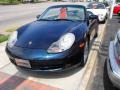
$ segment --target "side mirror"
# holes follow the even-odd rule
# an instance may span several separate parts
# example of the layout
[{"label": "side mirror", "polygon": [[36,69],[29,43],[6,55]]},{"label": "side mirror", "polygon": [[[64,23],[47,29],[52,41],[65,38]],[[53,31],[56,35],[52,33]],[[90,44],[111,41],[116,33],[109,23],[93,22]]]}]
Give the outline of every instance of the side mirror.
[{"label": "side mirror", "polygon": [[37,15],[36,18],[39,19],[39,17],[42,15]]},{"label": "side mirror", "polygon": [[98,16],[96,15],[91,15],[90,14],[89,19],[98,19]]}]

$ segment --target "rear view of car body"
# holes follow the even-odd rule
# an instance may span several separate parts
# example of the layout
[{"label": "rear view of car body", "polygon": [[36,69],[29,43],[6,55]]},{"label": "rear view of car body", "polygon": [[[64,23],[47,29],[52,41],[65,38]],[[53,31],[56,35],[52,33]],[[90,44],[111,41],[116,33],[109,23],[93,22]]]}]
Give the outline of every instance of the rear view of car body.
[{"label": "rear view of car body", "polygon": [[120,43],[119,39],[120,39],[119,37],[120,33],[120,31],[119,31],[114,41],[111,41],[109,47],[109,59],[107,61],[107,67],[108,75],[110,79],[113,84],[114,85],[119,88],[120,88],[120,55],[119,57],[120,53],[119,50],[120,52]]},{"label": "rear view of car body", "polygon": [[113,13],[119,15],[120,15],[120,5],[116,5],[114,8]]}]

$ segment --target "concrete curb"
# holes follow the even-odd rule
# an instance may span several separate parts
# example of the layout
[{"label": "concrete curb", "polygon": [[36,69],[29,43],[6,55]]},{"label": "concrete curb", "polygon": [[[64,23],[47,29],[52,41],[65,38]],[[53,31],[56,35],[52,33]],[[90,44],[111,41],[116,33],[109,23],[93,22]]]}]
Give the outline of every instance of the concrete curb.
[{"label": "concrete curb", "polygon": [[0,43],[0,46],[5,46],[7,42],[8,41],[3,41],[5,42]]},{"label": "concrete curb", "polygon": [[106,24],[104,24],[103,28],[100,33],[98,37],[93,43],[92,47],[91,48],[91,52],[90,50],[88,61],[85,67],[86,69],[83,75],[83,78],[79,85],[80,85],[78,89],[79,90],[86,90],[87,85],[91,76],[92,72],[94,68],[95,63],[97,59],[98,53],[101,46],[101,44],[103,40],[104,32],[105,32]]}]

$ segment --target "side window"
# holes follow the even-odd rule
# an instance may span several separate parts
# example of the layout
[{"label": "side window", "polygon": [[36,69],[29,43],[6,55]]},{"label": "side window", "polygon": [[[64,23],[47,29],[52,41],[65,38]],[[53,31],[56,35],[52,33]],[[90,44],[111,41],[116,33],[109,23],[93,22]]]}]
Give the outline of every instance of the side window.
[{"label": "side window", "polygon": [[118,42],[117,41],[116,46],[117,54],[120,55],[120,43]]},{"label": "side window", "polygon": [[93,13],[89,11],[87,11],[87,16],[90,17],[88,16],[93,15]]}]

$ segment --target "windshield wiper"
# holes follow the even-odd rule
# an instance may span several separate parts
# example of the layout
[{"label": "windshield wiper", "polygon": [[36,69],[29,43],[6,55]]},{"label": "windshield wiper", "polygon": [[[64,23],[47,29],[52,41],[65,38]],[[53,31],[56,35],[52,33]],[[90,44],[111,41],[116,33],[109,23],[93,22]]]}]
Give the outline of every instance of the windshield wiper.
[{"label": "windshield wiper", "polygon": [[75,20],[65,19],[56,19],[53,21],[70,21],[75,22]]},{"label": "windshield wiper", "polygon": [[46,19],[39,19],[36,21],[50,21],[52,20]]}]

